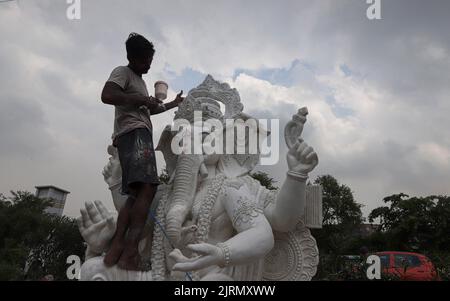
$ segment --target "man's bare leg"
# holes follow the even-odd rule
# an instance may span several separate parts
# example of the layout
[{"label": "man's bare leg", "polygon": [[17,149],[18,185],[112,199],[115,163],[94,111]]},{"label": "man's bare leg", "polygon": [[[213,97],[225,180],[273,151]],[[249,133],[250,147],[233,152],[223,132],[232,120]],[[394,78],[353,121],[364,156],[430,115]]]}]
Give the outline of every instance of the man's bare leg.
[{"label": "man's bare leg", "polygon": [[132,191],[130,196],[127,200],[124,206],[120,211],[117,220],[116,232],[115,232],[110,248],[107,253],[104,259],[105,265],[109,267],[114,265],[118,262],[123,251],[125,246],[125,237],[130,221],[130,213],[136,198],[136,191]]},{"label": "man's bare leg", "polygon": [[139,270],[139,263],[140,259],[138,247],[148,215],[150,207],[157,190],[157,185],[149,184],[141,184],[139,188],[138,187],[137,197],[130,211],[130,221],[127,235],[125,241],[125,247],[118,263],[119,267],[126,270]]}]

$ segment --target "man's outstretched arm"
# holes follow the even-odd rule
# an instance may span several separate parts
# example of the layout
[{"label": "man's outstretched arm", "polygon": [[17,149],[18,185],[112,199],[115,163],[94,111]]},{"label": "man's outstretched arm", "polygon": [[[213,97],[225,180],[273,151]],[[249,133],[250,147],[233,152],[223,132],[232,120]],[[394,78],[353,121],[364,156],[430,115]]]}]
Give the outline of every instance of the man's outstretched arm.
[{"label": "man's outstretched arm", "polygon": [[113,82],[106,82],[102,92],[101,99],[103,103],[111,105],[122,106],[147,106],[151,110],[155,110],[159,105],[159,101],[156,100],[156,98],[139,95],[131,95],[124,93],[123,89],[117,84]]},{"label": "man's outstretched arm", "polygon": [[181,102],[186,98],[182,97],[183,91],[182,89],[181,92],[178,94],[177,94],[176,98],[172,101],[163,105],[159,105],[157,109],[151,110],[151,115],[154,115],[159,114],[174,108],[178,107]]}]

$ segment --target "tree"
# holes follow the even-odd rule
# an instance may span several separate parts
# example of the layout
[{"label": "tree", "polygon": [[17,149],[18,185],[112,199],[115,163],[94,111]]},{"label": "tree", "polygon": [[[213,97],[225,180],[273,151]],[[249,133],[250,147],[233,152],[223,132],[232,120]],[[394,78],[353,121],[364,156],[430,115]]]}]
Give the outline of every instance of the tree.
[{"label": "tree", "polygon": [[0,280],[21,280],[26,278],[24,269],[27,262],[29,267],[28,274],[29,279],[38,279],[50,273],[58,280],[66,280],[66,258],[70,255],[77,255],[81,258],[84,252],[84,248],[81,236],[74,220],[66,217],[58,217],[45,213],[45,209],[52,204],[50,200],[40,199],[26,191],[11,192],[12,196],[8,198],[0,194]]},{"label": "tree", "polygon": [[361,212],[362,205],[355,202],[352,191],[348,186],[339,184],[337,180],[332,175],[324,175],[315,179],[314,184],[321,185],[323,189],[323,226],[332,225],[338,225],[341,227],[352,227],[356,225],[360,225],[364,220],[362,216],[362,210]]},{"label": "tree", "polygon": [[28,258],[29,268],[27,272],[27,277],[33,279],[37,279],[43,275],[53,274],[56,280],[67,280],[66,273],[68,266],[66,263],[67,258],[72,255],[77,255],[81,259],[84,253],[85,248],[83,244],[83,240],[79,232],[77,224],[75,220],[67,217],[50,216],[52,229],[44,241],[35,248],[34,247]]},{"label": "tree", "polygon": [[410,197],[405,194],[401,193],[386,197],[383,201],[389,205],[376,208],[369,214],[369,221],[378,220],[387,242],[387,247],[399,250],[415,250],[442,251],[450,249],[450,197],[444,196]]},{"label": "tree", "polygon": [[347,186],[338,182],[332,175],[323,175],[315,179],[314,184],[322,186],[323,192],[323,225],[322,229],[312,229],[311,231],[316,240],[321,255],[317,274],[316,278],[321,279],[328,278],[330,274],[335,274],[341,271],[342,268],[341,255],[348,253],[358,254],[361,246],[357,244],[358,237],[358,230],[363,220],[361,209],[362,205],[355,202],[351,189]]},{"label": "tree", "polygon": [[373,209],[369,216],[369,221],[378,221],[380,224],[380,230],[367,238],[368,244],[379,250],[384,250],[413,251],[424,254],[432,261],[442,279],[446,281],[450,279],[450,196],[444,196],[411,197],[403,193],[387,196],[383,200],[386,205]]}]

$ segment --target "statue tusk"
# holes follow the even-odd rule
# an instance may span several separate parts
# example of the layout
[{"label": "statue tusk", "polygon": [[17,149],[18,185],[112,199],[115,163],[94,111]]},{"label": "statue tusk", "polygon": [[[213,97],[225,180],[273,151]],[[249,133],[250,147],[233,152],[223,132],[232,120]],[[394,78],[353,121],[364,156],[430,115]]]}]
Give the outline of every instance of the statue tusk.
[{"label": "statue tusk", "polygon": [[206,167],[205,163],[201,163],[200,168],[200,175],[202,178],[203,179],[207,178],[208,176],[208,171]]}]

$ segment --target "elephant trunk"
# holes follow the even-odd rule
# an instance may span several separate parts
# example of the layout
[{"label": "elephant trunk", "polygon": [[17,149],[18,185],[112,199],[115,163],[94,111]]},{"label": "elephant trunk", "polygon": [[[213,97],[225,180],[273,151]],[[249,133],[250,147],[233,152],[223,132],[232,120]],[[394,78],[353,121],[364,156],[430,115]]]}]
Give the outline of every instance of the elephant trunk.
[{"label": "elephant trunk", "polygon": [[199,172],[199,170],[204,177],[205,169],[202,155],[187,155],[185,154],[178,157],[174,179],[172,192],[169,199],[169,206],[166,218],[166,232],[169,238],[174,245],[177,245],[181,237],[181,233],[182,225],[184,222],[192,207],[195,194],[196,191]]}]

